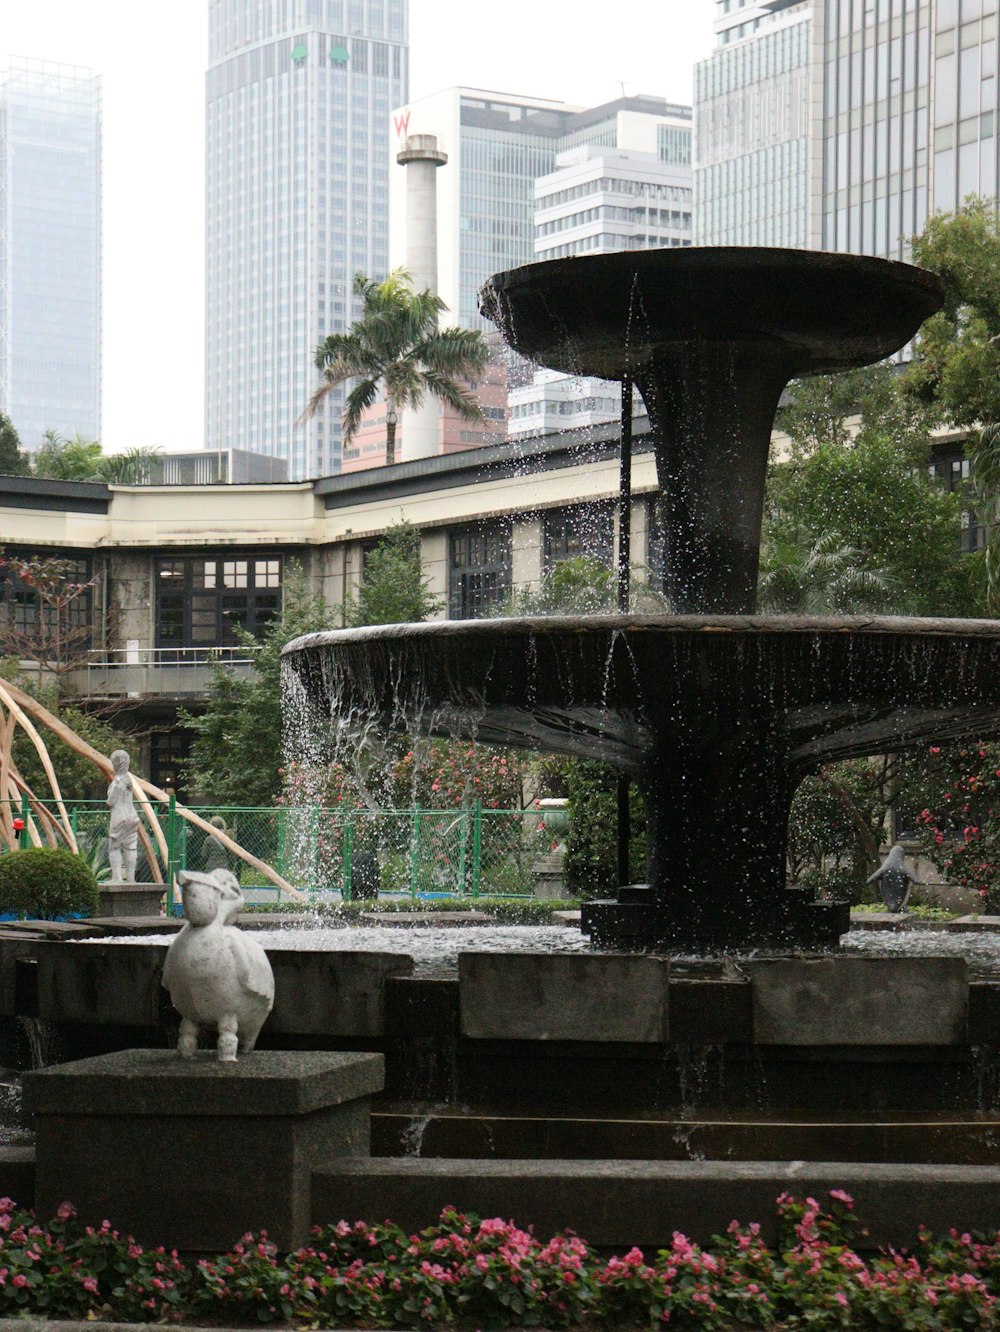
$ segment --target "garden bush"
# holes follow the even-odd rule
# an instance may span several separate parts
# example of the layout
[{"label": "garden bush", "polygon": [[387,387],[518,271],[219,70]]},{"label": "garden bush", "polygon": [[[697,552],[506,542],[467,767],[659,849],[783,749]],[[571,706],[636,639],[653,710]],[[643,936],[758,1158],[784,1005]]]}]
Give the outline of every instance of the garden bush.
[{"label": "garden bush", "polygon": [[75,914],[95,914],[98,904],[98,885],[93,869],[82,857],[66,849],[28,848],[5,853],[0,858],[0,913],[12,913],[19,918],[50,918]]},{"label": "garden bush", "polygon": [[779,1197],[776,1246],[766,1244],[759,1224],[733,1224],[705,1247],[676,1232],[669,1247],[648,1257],[637,1247],[620,1256],[603,1257],[570,1232],[542,1240],[508,1220],[484,1219],[446,1207],[437,1223],[411,1235],[392,1223],[340,1222],[315,1229],[310,1244],[283,1255],[264,1233],[244,1236],[227,1254],[184,1262],[173,1251],[145,1250],[104,1223],[100,1228],[82,1226],[67,1202],[45,1227],[8,1199],[0,1199],[0,1316],[251,1325],[292,1323],[315,1327],[494,1329],[525,1328],[653,1329],[667,1326],[675,1332],[835,1332],[997,1332],[1000,1327],[1000,1234],[980,1237],[954,1231],[942,1239],[919,1230],[913,1251],[872,1252],[855,1218],[853,1200],[836,1188],[823,1201]]}]

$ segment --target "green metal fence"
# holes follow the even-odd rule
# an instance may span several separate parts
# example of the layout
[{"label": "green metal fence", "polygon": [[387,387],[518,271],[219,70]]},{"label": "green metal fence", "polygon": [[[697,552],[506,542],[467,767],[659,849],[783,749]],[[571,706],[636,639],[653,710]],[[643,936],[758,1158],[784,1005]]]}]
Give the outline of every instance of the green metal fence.
[{"label": "green metal fence", "polygon": [[[478,802],[453,809],[349,810],[317,806],[260,808],[207,806],[188,807],[205,821],[217,816],[224,821],[226,834],[302,891],[340,894],[346,900],[377,891],[412,895],[527,896],[533,894],[532,864],[548,845],[536,810],[488,810]],[[178,869],[202,869],[211,860],[210,835],[181,816],[172,802],[150,804],[165,835],[170,875]],[[104,801],[63,801],[81,853],[90,860],[100,878],[106,870],[108,811]],[[57,813],[53,801],[23,807],[6,802],[6,813],[44,829],[44,810]],[[268,888],[270,882],[256,869],[230,855],[230,864],[245,888]],[[140,845],[136,876],[148,878],[149,868]],[[30,845],[27,829],[19,833],[20,845]]]}]

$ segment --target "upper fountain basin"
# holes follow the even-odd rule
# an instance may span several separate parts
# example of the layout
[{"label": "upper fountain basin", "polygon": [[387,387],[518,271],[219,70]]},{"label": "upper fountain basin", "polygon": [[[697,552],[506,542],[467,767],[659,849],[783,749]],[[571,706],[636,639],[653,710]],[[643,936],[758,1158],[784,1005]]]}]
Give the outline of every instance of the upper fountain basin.
[{"label": "upper fountain basin", "polygon": [[897,351],[942,304],[943,286],[937,275],[908,264],[865,256],[759,247],[686,247],[553,260],[527,265],[492,276],[479,291],[480,308],[517,352],[556,370],[615,379],[640,370],[660,352],[697,341],[780,346],[797,375],[835,371],[875,362]]}]

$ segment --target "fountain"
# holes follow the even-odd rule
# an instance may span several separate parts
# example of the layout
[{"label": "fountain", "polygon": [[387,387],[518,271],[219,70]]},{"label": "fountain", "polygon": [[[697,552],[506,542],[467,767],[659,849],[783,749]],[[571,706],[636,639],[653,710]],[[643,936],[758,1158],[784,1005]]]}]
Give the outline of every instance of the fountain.
[{"label": "fountain", "polygon": [[913,266],[866,257],[768,249],[655,250],[535,264],[491,277],[481,291],[481,307],[514,349],[555,369],[635,381],[649,411],[660,485],[666,496],[665,587],[675,613],[402,625],[308,635],[286,646],[285,662],[311,702],[334,719],[354,713],[439,734],[466,733],[484,741],[606,759],[642,785],[648,815],[648,884],[622,886],[616,901],[587,905],[583,927],[599,946],[635,951],[834,946],[848,927],[848,907],[784,885],[789,802],[802,777],[828,761],[995,730],[1000,722],[1000,627],[990,622],[859,617],[797,619],[753,616],[768,445],[779,394],[792,376],[869,364],[898,350],[942,303],[940,280]]}]

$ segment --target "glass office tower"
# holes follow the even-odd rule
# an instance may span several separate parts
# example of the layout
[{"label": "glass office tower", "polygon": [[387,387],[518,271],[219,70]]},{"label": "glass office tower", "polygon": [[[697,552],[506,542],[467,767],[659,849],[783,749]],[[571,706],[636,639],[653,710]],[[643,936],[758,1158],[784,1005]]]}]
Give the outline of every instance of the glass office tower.
[{"label": "glass office tower", "polygon": [[327,333],[347,330],[360,309],[350,289],[356,271],[380,279],[388,270],[388,192],[390,111],[407,96],[407,0],[210,0],[206,141],[206,448],[242,448],[288,459],[291,479],[334,473],[340,469],[342,390],[329,395],[324,410],[305,424],[298,421],[320,376],[314,366],[315,347]]},{"label": "glass office tower", "polygon": [[11,418],[25,448],[36,451],[46,430],[98,440],[101,425],[101,79],[87,69],[17,58],[0,75],[0,411]]}]

